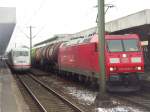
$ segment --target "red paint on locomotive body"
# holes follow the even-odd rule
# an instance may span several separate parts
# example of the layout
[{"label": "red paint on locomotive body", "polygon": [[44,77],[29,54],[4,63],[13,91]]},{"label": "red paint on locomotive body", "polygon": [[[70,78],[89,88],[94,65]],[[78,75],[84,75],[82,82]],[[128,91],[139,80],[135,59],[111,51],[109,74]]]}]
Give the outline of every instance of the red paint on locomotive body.
[{"label": "red paint on locomotive body", "polygon": [[[105,48],[105,61],[106,69],[107,79],[109,79],[111,75],[117,75],[134,73],[139,73],[144,72],[144,63],[143,54],[140,43],[138,35],[133,34],[129,34],[127,35],[106,35],[105,37],[106,41]],[[95,35],[91,37],[88,42],[82,42],[70,44],[72,42],[68,42],[68,44],[65,43],[59,47],[59,55],[58,59],[59,69],[67,71],[87,75],[85,74],[91,75],[95,74],[95,77],[98,77],[99,70],[98,55],[97,44],[98,46],[98,37],[99,36]],[[116,44],[121,45],[115,49],[116,46],[112,44]],[[111,51],[110,52],[109,47],[111,47]],[[134,45],[129,45],[131,44],[136,44]],[[119,48],[122,47],[122,49]]]},{"label": "red paint on locomotive body", "polygon": [[[79,79],[93,79],[91,80],[99,79],[99,72],[98,53],[102,54],[98,51],[98,38],[97,34],[94,34],[93,36],[81,38],[74,38],[65,42],[61,41],[61,42],[52,43],[43,47],[37,48],[33,57],[35,61],[34,65],[40,65],[41,68],[46,68],[54,71],[56,70],[68,72],[74,75],[75,76],[76,74]],[[139,90],[140,86],[137,86],[140,84],[139,81],[140,80],[142,75],[140,74],[144,72],[144,65],[143,52],[141,48],[139,37],[138,35],[134,34],[130,34],[126,35],[105,35],[105,63],[106,71],[107,85],[114,85],[116,86],[116,82],[120,87],[120,81],[123,86],[120,90],[116,90],[119,88],[114,89],[115,87],[111,87],[108,86],[108,90],[113,91],[112,89],[113,88],[115,92],[116,91],[134,91]],[[131,88],[129,88],[129,85],[131,85]]]}]

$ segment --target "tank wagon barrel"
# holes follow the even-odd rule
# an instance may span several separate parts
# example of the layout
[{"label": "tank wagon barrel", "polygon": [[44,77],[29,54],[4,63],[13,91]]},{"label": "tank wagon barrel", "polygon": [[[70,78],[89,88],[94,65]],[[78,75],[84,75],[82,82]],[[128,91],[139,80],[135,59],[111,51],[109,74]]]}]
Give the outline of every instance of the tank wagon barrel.
[{"label": "tank wagon barrel", "polygon": [[58,55],[59,47],[62,43],[63,42],[60,42],[56,43],[44,46],[45,47],[35,48],[35,52],[32,53],[32,59],[34,62],[32,63],[36,64],[40,64],[40,66],[50,66],[48,68],[50,69],[52,64],[53,65],[54,65],[58,63],[58,57],[57,59]]}]

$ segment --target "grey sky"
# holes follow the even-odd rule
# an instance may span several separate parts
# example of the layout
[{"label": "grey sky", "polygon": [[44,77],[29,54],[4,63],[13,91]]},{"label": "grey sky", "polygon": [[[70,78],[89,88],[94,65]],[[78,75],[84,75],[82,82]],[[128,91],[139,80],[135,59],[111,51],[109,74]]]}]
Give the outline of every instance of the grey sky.
[{"label": "grey sky", "polygon": [[[42,28],[42,30],[33,41],[33,43],[36,43],[51,37],[53,34],[68,33],[73,33],[92,27],[96,25],[95,21],[97,12],[96,8],[93,7],[97,5],[97,0],[1,0],[0,2],[0,6],[2,7],[9,6],[13,6],[17,8],[17,23],[14,34],[13,35],[10,44],[11,47],[14,47],[15,42],[18,46],[24,44],[29,45],[29,41],[22,32],[27,33],[25,34],[29,35],[29,30],[27,27],[32,24],[35,28],[33,28],[33,34],[35,34],[41,30]],[[106,15],[106,21],[110,21],[136,12],[142,10],[146,9],[150,9],[150,1],[148,0],[105,0],[105,3],[110,3],[115,5],[116,7],[109,9]]]}]

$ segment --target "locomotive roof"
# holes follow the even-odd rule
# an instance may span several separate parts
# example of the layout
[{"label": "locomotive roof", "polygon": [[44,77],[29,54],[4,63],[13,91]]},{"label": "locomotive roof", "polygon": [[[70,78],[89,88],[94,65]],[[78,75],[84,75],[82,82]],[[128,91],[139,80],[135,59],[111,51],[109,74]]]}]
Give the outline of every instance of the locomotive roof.
[{"label": "locomotive roof", "polygon": [[[98,42],[98,36],[96,33],[95,35],[85,38],[79,38],[71,40],[68,41],[63,44],[64,45],[68,46],[71,45],[80,44],[85,43]],[[137,39],[140,37],[136,34],[127,34],[123,35],[105,35],[105,39],[133,39],[133,38]]]},{"label": "locomotive roof", "polygon": [[[115,39],[113,40],[118,39],[131,39],[136,38],[134,39],[139,39],[139,36],[136,34],[127,34],[123,35],[105,35],[105,39]],[[91,42],[98,42],[98,35],[95,35],[91,40]]]},{"label": "locomotive roof", "polygon": [[22,48],[14,48],[10,50],[12,51],[29,51],[29,48],[24,48],[20,47]]}]

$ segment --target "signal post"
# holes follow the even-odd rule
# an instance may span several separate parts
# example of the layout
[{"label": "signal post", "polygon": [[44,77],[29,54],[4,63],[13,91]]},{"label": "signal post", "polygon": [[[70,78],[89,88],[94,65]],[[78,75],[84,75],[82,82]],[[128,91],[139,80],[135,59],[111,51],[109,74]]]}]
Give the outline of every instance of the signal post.
[{"label": "signal post", "polygon": [[108,106],[109,103],[110,105],[110,100],[107,94],[106,89],[106,80],[105,65],[105,17],[104,4],[104,0],[98,0],[98,21],[97,25],[98,29],[98,33],[99,45],[98,44],[99,48],[98,46],[99,54],[99,61],[100,69],[99,86],[99,90],[98,101],[100,106]]},{"label": "signal post", "polygon": [[105,24],[104,9],[104,0],[98,0],[98,21],[97,25],[98,27],[98,31],[99,47],[99,57],[100,73],[100,92],[101,94],[105,94],[106,92],[106,77],[105,73],[106,75],[105,70],[105,49],[104,51],[105,47]]}]

